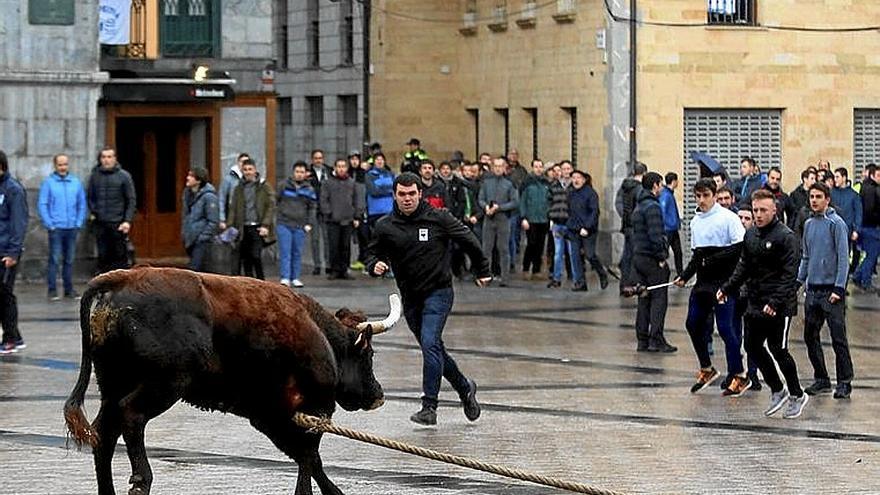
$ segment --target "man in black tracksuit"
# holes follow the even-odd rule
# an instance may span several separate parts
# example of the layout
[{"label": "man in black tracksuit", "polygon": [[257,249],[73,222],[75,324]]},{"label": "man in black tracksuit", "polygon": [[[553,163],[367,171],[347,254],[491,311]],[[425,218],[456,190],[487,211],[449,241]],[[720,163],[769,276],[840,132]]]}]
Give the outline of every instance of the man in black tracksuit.
[{"label": "man in black tracksuit", "polygon": [[422,409],[411,417],[411,421],[424,425],[436,425],[436,413],[441,377],[445,377],[458,393],[467,418],[472,422],[480,416],[480,409],[475,397],[476,385],[474,381],[465,377],[445,348],[442,339],[442,331],[454,300],[450,262],[450,243],[455,241],[471,259],[476,282],[480,287],[488,284],[491,279],[488,263],[483,254],[481,245],[472,231],[445,209],[437,209],[422,200],[422,183],[415,174],[403,173],[394,180],[394,208],[392,213],[380,219],[376,224],[366,257],[367,271],[374,276],[381,276],[391,267],[402,297],[404,316],[410,329],[418,340],[423,354],[423,384]]},{"label": "man in black tracksuit", "polygon": [[[638,193],[636,206],[632,215],[632,238],[633,252],[632,269],[630,273],[631,281],[638,285],[649,286],[668,283],[670,272],[666,259],[668,255],[668,246],[666,241],[663,216],[658,197],[663,187],[663,179],[657,172],[648,172],[642,177],[641,188]],[[675,352],[677,348],[667,343],[663,334],[668,301],[668,289],[664,287],[650,291],[639,296],[636,323],[636,333],[638,341],[637,351],[660,352]]]},{"label": "man in black tracksuit", "polygon": [[[791,419],[799,417],[809,397],[800,387],[796,364],[788,349],[788,337],[791,319],[797,312],[797,275],[799,263],[798,241],[794,233],[777,218],[775,198],[770,191],[758,190],[752,196],[752,206],[756,226],[747,231],[743,243],[743,251],[732,277],[722,285],[716,296],[720,303],[726,302],[727,294],[738,294],[741,286],[746,284],[748,303],[745,318],[747,354],[756,362],[772,392],[769,407],[764,411],[767,416],[774,414],[789,402],[783,417]],[[776,369],[777,363],[785,379],[785,384],[781,381]],[[769,355],[764,346],[765,341],[770,351]]]}]

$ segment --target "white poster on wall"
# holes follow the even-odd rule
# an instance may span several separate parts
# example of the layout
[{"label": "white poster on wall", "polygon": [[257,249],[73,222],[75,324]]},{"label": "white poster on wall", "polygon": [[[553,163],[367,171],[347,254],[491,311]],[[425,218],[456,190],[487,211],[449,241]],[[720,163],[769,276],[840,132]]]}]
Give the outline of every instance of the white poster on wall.
[{"label": "white poster on wall", "polygon": [[99,41],[102,44],[115,45],[127,45],[130,41],[130,20],[131,0],[100,0],[99,5]]}]

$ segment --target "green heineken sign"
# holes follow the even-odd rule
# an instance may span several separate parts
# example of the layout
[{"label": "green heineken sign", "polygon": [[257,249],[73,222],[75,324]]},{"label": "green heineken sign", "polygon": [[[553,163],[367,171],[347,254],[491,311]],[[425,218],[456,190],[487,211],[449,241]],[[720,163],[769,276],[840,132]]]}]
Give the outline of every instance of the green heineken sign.
[{"label": "green heineken sign", "polygon": [[73,25],[75,22],[75,0],[28,0],[28,13],[29,23],[33,25]]}]

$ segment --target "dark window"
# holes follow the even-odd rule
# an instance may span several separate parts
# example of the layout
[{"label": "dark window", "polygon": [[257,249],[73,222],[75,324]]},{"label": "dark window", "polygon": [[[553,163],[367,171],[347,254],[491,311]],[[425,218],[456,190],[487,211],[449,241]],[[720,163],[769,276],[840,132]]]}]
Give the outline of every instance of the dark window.
[{"label": "dark window", "polygon": [[278,97],[278,107],[279,121],[281,125],[292,125],[292,97]]},{"label": "dark window", "polygon": [[341,112],[341,121],[344,126],[358,126],[358,99],[357,95],[343,95],[339,97],[339,104]]},{"label": "dark window", "polygon": [[277,65],[279,69],[288,69],[289,51],[288,43],[289,41],[289,18],[287,0],[276,1],[276,8],[274,9],[275,19],[274,27]]},{"label": "dark window", "polygon": [[312,68],[316,68],[320,66],[320,32],[319,28],[320,24],[320,13],[318,0],[308,0],[307,19],[307,46],[308,66]]},{"label": "dark window", "polygon": [[324,113],[323,96],[306,96],[306,105],[308,121],[308,125],[315,127],[324,125]]},{"label": "dark window", "polygon": [[475,108],[470,108],[466,110],[472,119],[474,131],[474,159],[477,160],[479,156],[480,152],[480,136],[479,113],[479,109]]},{"label": "dark window", "polygon": [[503,121],[504,150],[503,152],[505,156],[508,154],[509,148],[510,131],[509,120],[509,110],[506,108],[496,108],[495,110],[501,117]]},{"label": "dark window", "polygon": [[523,108],[530,116],[531,123],[532,129],[532,159],[539,159],[538,132],[538,108]]},{"label": "dark window", "polygon": [[162,0],[162,6],[160,24],[160,37],[163,56],[171,57],[188,57],[192,56],[207,57],[219,57],[219,0]]},{"label": "dark window", "polygon": [[563,107],[563,110],[569,114],[570,122],[570,159],[574,167],[577,167],[578,157],[578,135],[577,112],[577,107]]},{"label": "dark window", "polygon": [[352,0],[343,0],[340,5],[341,11],[340,37],[341,49],[341,53],[340,64],[346,66],[354,65],[354,24]]},{"label": "dark window", "polygon": [[756,15],[757,0],[708,0],[708,23],[718,25],[757,25]]}]

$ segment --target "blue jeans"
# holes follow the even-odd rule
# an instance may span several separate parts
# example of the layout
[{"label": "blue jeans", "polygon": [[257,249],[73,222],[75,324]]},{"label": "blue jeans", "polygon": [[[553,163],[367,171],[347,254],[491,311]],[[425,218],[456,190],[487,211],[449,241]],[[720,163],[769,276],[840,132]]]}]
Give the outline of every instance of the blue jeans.
[{"label": "blue jeans", "polygon": [[521,239],[521,221],[522,219],[518,213],[511,213],[510,219],[510,235],[508,243],[509,261],[511,267],[515,267]]},{"label": "blue jeans", "polygon": [[73,294],[72,271],[73,263],[75,256],[78,229],[55,229],[48,232],[49,246],[49,252],[47,276],[48,291],[52,293],[57,292],[56,280],[58,263],[62,261],[62,274],[63,286],[65,294]]},{"label": "blue jeans", "polygon": [[187,251],[190,257],[189,269],[194,271],[203,272],[209,271],[208,260],[210,252],[211,241],[198,241],[193,244],[190,247]]},{"label": "blue jeans", "polygon": [[701,369],[713,366],[708,351],[708,343],[706,339],[707,330],[713,323],[713,315],[719,332],[725,344],[728,375],[743,373],[742,351],[741,353],[742,339],[734,330],[735,297],[728,297],[727,303],[719,304],[715,299],[714,294],[707,291],[692,291],[690,296],[686,326],[699,361]]},{"label": "blue jeans", "polygon": [[422,384],[423,391],[422,404],[426,407],[437,408],[441,377],[445,377],[462,398],[469,392],[469,384],[453,359],[446,351],[442,338],[442,331],[453,304],[454,296],[452,287],[433,291],[423,298],[403,298],[404,316],[411,331],[418,341],[423,355]]},{"label": "blue jeans", "polygon": [[[568,230],[566,226],[557,224],[553,224],[551,233],[552,232],[554,243],[554,258],[553,273],[552,277],[554,281],[561,282],[562,272],[564,268],[565,256],[565,252],[568,248],[568,244],[565,236]],[[571,257],[572,261],[574,258],[572,255]]]},{"label": "blue jeans", "polygon": [[276,232],[279,248],[279,266],[281,279],[294,280],[299,279],[301,274],[301,263],[306,233],[302,227],[293,227],[278,223]]},{"label": "blue jeans", "polygon": [[861,245],[861,249],[867,254],[853,275],[853,279],[856,284],[862,287],[871,287],[872,275],[880,254],[880,227],[863,227],[859,233],[859,241]]}]

